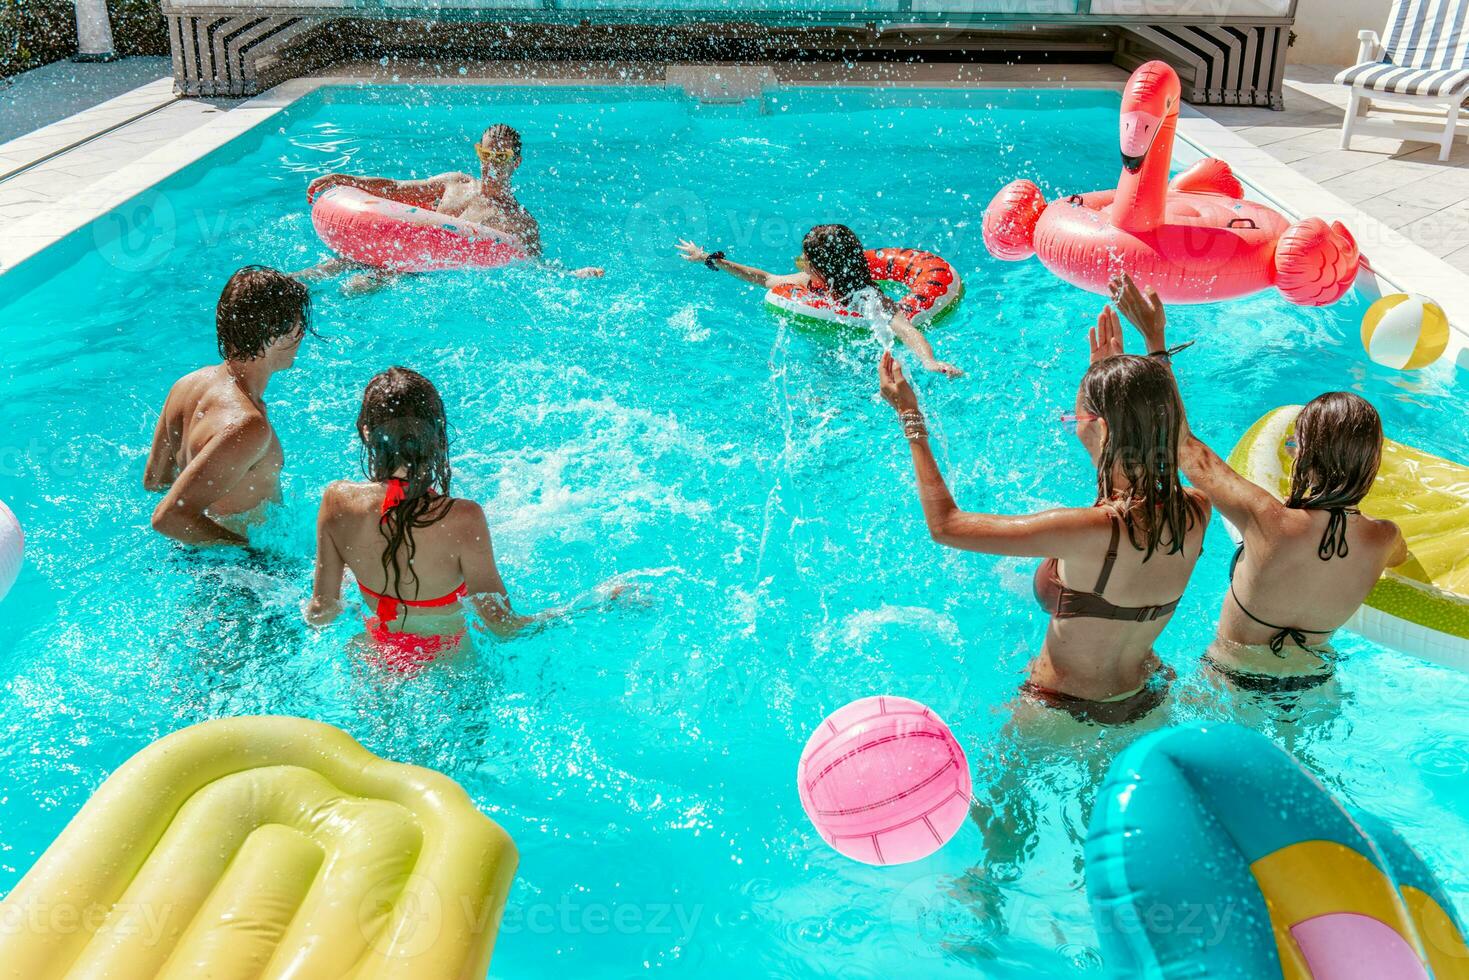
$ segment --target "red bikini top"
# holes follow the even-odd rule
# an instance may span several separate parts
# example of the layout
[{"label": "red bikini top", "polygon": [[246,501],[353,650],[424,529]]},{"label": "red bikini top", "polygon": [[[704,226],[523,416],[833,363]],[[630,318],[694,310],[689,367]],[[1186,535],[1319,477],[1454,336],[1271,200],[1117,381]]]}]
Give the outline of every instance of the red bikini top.
[{"label": "red bikini top", "polygon": [[[375,617],[382,623],[390,623],[398,618],[401,606],[413,608],[430,608],[454,605],[467,595],[466,585],[462,583],[453,591],[441,597],[425,600],[412,600],[380,594],[359,583],[358,587],[363,594],[376,602]],[[380,513],[380,524],[389,511],[405,499],[407,481],[394,477],[389,480]]]}]

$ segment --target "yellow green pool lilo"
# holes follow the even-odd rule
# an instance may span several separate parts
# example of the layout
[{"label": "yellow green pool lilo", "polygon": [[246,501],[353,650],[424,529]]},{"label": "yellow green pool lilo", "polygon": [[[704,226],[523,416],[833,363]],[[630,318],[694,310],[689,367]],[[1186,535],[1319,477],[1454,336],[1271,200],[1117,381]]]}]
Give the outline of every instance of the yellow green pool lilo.
[{"label": "yellow green pool lilo", "polygon": [[[1397,523],[1411,552],[1407,563],[1387,570],[1346,628],[1384,646],[1446,666],[1469,671],[1469,541],[1469,466],[1446,460],[1390,440],[1385,440],[1378,478],[1359,508],[1368,516]],[[1283,406],[1263,416],[1243,435],[1228,461],[1236,471],[1283,500],[1289,493],[1291,465],[1286,446],[1302,406]]]},{"label": "yellow green pool lilo", "polygon": [[519,855],[507,832],[477,810],[461,787],[441,773],[378,758],[336,727],[294,717],[242,717],[205,722],[159,739],[113,773],[0,905],[0,978],[7,980],[200,980],[291,978],[295,980],[464,980],[484,977]]}]

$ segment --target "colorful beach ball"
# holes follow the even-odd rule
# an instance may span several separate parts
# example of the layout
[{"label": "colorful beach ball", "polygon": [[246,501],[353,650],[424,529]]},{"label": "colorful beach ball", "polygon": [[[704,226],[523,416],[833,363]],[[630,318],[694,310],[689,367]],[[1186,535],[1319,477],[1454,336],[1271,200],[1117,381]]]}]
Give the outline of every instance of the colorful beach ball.
[{"label": "colorful beach ball", "polygon": [[24,534],[17,518],[4,503],[0,501],[0,600],[6,596],[17,578],[22,565],[24,548]]},{"label": "colorful beach ball", "polygon": [[1403,370],[1416,370],[1437,361],[1447,347],[1449,336],[1449,322],[1443,309],[1435,302],[1420,295],[1395,294],[1382,297],[1370,307],[1362,322],[1362,343],[1371,359],[1380,365]]},{"label": "colorful beach ball", "polygon": [[951,839],[968,817],[971,795],[971,778],[966,755],[946,724],[926,706],[901,697],[881,696],[854,701],[827,717],[808,740],[798,767],[798,789],[804,810],[824,840],[843,855],[873,865],[890,865],[915,861],[931,855]]}]

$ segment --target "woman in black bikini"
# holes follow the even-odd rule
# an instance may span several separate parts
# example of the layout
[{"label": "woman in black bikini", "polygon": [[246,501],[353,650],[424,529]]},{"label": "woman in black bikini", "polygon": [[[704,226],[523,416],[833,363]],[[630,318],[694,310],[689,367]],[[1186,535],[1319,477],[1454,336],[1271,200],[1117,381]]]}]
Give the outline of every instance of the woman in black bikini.
[{"label": "woman in black bikini", "polygon": [[[1268,692],[1293,692],[1320,685],[1332,677],[1331,635],[1354,614],[1386,568],[1408,560],[1407,545],[1394,522],[1365,517],[1356,508],[1374,484],[1384,443],[1380,417],[1368,402],[1348,392],[1331,392],[1307,404],[1296,420],[1295,456],[1290,495],[1284,502],[1240,475],[1186,428],[1179,457],[1185,474],[1244,537],[1230,571],[1230,588],[1221,612],[1216,640],[1204,657],[1207,667],[1241,689]],[[1114,296],[1124,315],[1138,328],[1151,350],[1166,350],[1166,314],[1155,293],[1145,296],[1125,277],[1114,283]]]},{"label": "woman in black bikini", "polygon": [[1093,506],[1014,516],[966,512],[957,507],[934,458],[916,396],[890,353],[881,366],[881,394],[898,412],[910,449],[925,517],[933,539],[952,547],[992,554],[1046,558],[1036,575],[1035,596],[1052,616],[1044,642],[1022,689],[1025,699],[1066,713],[1079,720],[1106,726],[1129,724],[1163,703],[1173,674],[1155,656],[1153,645],[1170,618],[1199,558],[1210,511],[1204,495],[1181,486],[1176,458],[1183,411],[1165,355],[1145,357],[1124,355],[1116,313],[1106,310],[1091,338],[1091,365],[1082,380],[1071,420],[1097,468],[1097,502]]}]

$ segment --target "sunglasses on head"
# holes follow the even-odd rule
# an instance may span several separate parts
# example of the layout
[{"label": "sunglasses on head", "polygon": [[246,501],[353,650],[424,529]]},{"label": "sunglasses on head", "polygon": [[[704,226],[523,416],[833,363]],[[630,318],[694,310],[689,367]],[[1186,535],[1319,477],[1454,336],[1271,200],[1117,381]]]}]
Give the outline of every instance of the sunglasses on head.
[{"label": "sunglasses on head", "polygon": [[1092,422],[1099,421],[1101,417],[1097,415],[1089,413],[1069,412],[1062,412],[1059,417],[1059,423],[1075,428],[1080,422]]}]

